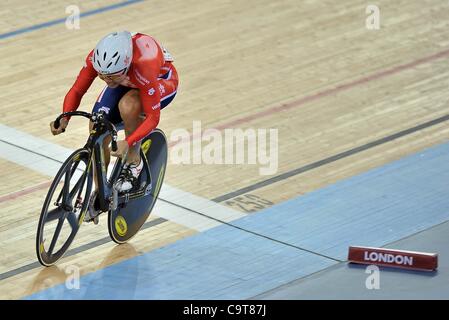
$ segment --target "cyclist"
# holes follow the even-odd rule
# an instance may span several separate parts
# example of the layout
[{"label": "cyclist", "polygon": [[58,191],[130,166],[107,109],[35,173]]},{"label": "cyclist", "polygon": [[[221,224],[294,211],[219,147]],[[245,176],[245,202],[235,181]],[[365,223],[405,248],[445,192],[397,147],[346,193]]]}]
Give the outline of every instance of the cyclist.
[{"label": "cyclist", "polygon": [[[119,192],[126,192],[133,188],[143,166],[139,151],[140,147],[139,141],[151,132],[159,124],[160,110],[167,106],[174,98],[177,92],[178,84],[178,75],[173,63],[173,59],[170,53],[156,40],[151,36],[140,33],[132,34],[128,31],[112,32],[102,38],[86,58],[85,63],[73,85],[66,95],[63,104],[63,112],[75,111],[79,107],[81,99],[97,76],[106,83],[93,108],[92,112],[104,111],[106,116],[112,123],[117,124],[123,122],[126,139],[117,142],[117,151],[113,152],[109,150],[110,137],[105,139],[103,147],[107,167],[110,160],[110,155],[121,157],[128,153],[126,162],[119,179]],[[70,121],[68,117],[60,120],[60,128],[54,129],[54,122],[50,123],[51,132],[55,135],[62,133]],[[90,216],[86,215],[86,221],[90,221],[99,214],[98,210],[89,210]],[[96,190],[91,200],[95,198]],[[92,121],[89,129],[92,130]]]}]

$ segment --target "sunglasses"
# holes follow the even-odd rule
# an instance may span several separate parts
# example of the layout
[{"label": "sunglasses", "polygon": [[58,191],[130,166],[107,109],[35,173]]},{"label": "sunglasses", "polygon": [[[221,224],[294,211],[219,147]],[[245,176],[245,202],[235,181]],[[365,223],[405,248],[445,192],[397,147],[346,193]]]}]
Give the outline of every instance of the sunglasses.
[{"label": "sunglasses", "polygon": [[127,72],[127,68],[124,69],[118,72],[111,74],[104,74],[98,73],[98,76],[101,78],[99,79],[108,80],[113,80],[121,78]]}]

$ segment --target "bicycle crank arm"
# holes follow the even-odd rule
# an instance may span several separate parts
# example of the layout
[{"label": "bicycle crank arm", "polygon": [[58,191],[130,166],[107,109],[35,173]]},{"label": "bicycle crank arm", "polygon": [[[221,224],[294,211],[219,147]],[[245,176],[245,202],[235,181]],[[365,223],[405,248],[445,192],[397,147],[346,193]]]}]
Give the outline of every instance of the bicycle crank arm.
[{"label": "bicycle crank arm", "polygon": [[119,198],[118,195],[118,183],[116,183],[113,185],[112,192],[112,197],[111,206],[110,206],[112,211],[115,211],[117,209],[118,205]]}]

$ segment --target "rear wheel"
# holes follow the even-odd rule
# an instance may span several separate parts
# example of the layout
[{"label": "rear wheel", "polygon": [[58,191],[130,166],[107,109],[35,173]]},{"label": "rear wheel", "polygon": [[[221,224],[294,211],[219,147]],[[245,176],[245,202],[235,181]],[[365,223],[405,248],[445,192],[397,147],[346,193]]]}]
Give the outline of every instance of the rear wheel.
[{"label": "rear wheel", "polygon": [[165,135],[161,129],[155,129],[147,137],[142,140],[141,151],[144,155],[143,160],[146,156],[147,162],[143,166],[148,170],[142,170],[139,179],[143,180],[147,182],[151,182],[151,189],[148,187],[139,195],[129,197],[125,202],[126,196],[119,197],[119,207],[115,210],[109,210],[108,219],[108,226],[109,234],[112,240],[119,244],[127,242],[139,231],[150,215],[158,197],[164,178],[168,155],[167,142]]},{"label": "rear wheel", "polygon": [[90,152],[86,149],[80,149],[73,152],[63,164],[55,177],[44,202],[39,221],[36,238],[36,251],[39,262],[45,266],[50,266],[60,259],[70,246],[82,223],[87,209],[92,187],[92,173]]}]

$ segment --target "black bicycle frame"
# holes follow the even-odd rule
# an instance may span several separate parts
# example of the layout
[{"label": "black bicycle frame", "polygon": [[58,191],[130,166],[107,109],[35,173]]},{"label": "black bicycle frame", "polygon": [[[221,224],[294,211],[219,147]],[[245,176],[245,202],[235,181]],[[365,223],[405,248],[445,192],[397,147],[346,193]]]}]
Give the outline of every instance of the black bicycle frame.
[{"label": "black bicycle frame", "polygon": [[[101,211],[109,211],[111,201],[114,190],[113,184],[118,178],[122,169],[124,159],[119,157],[115,164],[109,180],[107,180],[107,169],[105,163],[104,151],[103,146],[104,140],[107,136],[111,136],[112,140],[112,150],[117,151],[117,130],[121,130],[121,124],[118,129],[104,117],[104,112],[100,111],[99,113],[90,114],[82,111],[74,111],[61,114],[55,121],[54,127],[58,129],[60,119],[67,116],[77,115],[89,118],[94,124],[84,148],[88,150],[90,159],[93,152],[94,159],[95,172],[97,179],[97,185],[99,194],[98,198]],[[148,167],[146,156],[140,149],[139,151],[145,162],[144,167],[147,174],[151,180],[151,173]],[[140,196],[140,193],[135,193],[132,195],[128,195],[127,199]],[[115,204],[119,204],[117,200]]]},{"label": "black bicycle frame", "polygon": [[100,123],[94,123],[94,127],[91,131],[88,141],[84,147],[89,150],[92,157],[92,151],[94,156],[93,160],[95,168],[96,179],[99,195],[98,200],[102,211],[109,211],[109,201],[106,200],[111,198],[113,190],[112,182],[117,180],[122,168],[122,158],[118,158],[115,164],[109,182],[107,179],[107,171],[104,154],[103,143],[105,138],[111,135],[111,131]]}]

